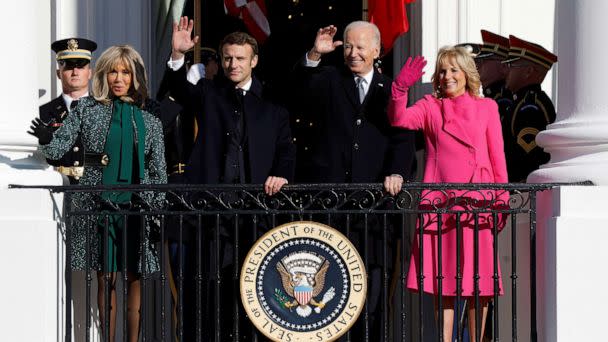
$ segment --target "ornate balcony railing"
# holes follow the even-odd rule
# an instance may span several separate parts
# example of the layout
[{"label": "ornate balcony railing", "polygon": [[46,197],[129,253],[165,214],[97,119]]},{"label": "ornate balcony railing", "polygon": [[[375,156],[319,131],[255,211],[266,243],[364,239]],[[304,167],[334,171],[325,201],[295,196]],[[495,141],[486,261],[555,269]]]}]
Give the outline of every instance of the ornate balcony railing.
[{"label": "ornate balcony railing", "polygon": [[[299,184],[286,186],[275,196],[267,196],[260,185],[194,185],[72,186],[54,187],[13,185],[12,188],[42,188],[65,195],[63,217],[66,226],[67,280],[75,269],[82,269],[85,274],[85,298],[74,298],[68,292],[68,301],[85,301],[85,317],[72,317],[85,321],[84,336],[72,336],[73,329],[67,329],[66,341],[93,340],[95,319],[94,280],[99,274],[103,294],[97,306],[103,308],[100,317],[109,317],[111,308],[118,311],[116,340],[126,339],[129,333],[128,286],[122,286],[114,309],[109,292],[121,282],[127,284],[134,273],[140,279],[141,305],[140,334],[143,341],[260,341],[266,339],[246,317],[239,291],[241,271],[250,249],[261,236],[273,228],[288,222],[312,221],[331,226],[348,238],[357,249],[367,272],[367,296],[357,320],[339,332],[343,341],[442,341],[445,321],[441,314],[435,321],[433,303],[440,310],[448,303],[455,302],[454,336],[462,341],[466,334],[480,335],[483,329],[489,339],[536,339],[536,199],[538,192],[552,188],[559,184],[438,184],[406,183],[397,197],[386,194],[380,184]],[[413,238],[426,234],[434,234],[437,248],[437,259],[455,261],[457,274],[451,278],[443,273],[444,263],[435,263],[436,275],[431,281],[437,293],[445,293],[444,288],[456,282],[456,290],[453,296],[429,296],[420,291],[408,291],[406,287]],[[478,318],[472,327],[463,322],[465,306],[477,308],[487,295],[480,295],[479,263],[491,263],[493,292],[489,295],[491,308],[485,330]],[[463,253],[471,253],[463,243],[463,232],[473,239],[474,267],[472,279],[463,279]],[[313,324],[296,325],[319,340],[333,338],[332,324],[319,324],[319,329]],[[284,330],[282,340],[298,340],[289,333],[291,325],[279,319],[275,333],[266,331],[278,341],[277,329]],[[109,341],[110,321],[101,319],[101,338]],[[491,233],[492,246],[479,246],[479,235]],[[424,287],[426,276],[420,270],[414,277],[419,289]],[[454,244],[454,254],[442,256],[442,244]],[[463,284],[473,281],[474,295],[463,295]],[[113,194],[131,193],[130,200],[117,203]],[[98,256],[112,254],[112,247],[122,250],[113,261]],[[522,271],[517,259],[523,254],[530,260]],[[492,261],[480,259],[481,251],[490,248]],[[280,297],[274,298],[284,305],[288,299],[278,283]],[[508,306],[502,304],[501,283],[508,298]],[[522,286],[531,294],[529,298],[520,297]],[[422,262],[426,254],[420,247],[416,255]],[[521,234],[529,241],[522,253]],[[137,271],[128,268],[137,258]],[[511,261],[502,266],[502,278],[498,267],[506,260]],[[69,310],[65,320],[70,324],[72,316]],[[502,241],[506,242],[508,249],[498,247]],[[524,323],[520,316],[523,308],[526,312]],[[295,317],[306,323],[306,317]],[[523,332],[519,326],[530,327]],[[521,284],[522,277],[529,280]]]}]

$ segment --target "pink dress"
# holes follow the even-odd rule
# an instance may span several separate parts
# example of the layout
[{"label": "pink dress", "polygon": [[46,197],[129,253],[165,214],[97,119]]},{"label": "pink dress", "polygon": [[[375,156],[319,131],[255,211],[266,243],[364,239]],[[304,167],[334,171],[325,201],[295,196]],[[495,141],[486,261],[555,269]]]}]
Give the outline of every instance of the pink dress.
[{"label": "pink dress", "polygon": [[[423,131],[426,145],[426,160],[423,183],[506,183],[508,179],[503,144],[502,132],[497,105],[493,100],[473,97],[466,93],[455,98],[438,99],[429,95],[407,108],[407,92],[397,91],[393,88],[393,96],[389,104],[388,117],[393,126]],[[424,214],[422,223],[419,219],[414,240],[407,279],[407,288],[418,290],[418,274],[420,267],[424,276],[422,291],[438,295],[438,235],[439,218],[441,222],[441,254],[442,295],[447,296],[457,296],[457,250],[457,214],[443,214],[440,218],[435,214]],[[419,208],[431,211],[435,207],[445,207],[451,210],[462,210],[460,221],[462,236],[460,251],[460,271],[462,278],[461,296],[473,296],[475,287],[474,276],[474,216],[463,211],[476,207],[485,208],[492,202],[492,208],[508,208],[509,191],[485,190],[475,191],[450,190],[442,192],[432,191],[423,192]],[[494,295],[493,226],[503,229],[507,215],[499,215],[496,223],[489,211],[478,215],[479,239],[479,295],[484,296]],[[420,223],[424,228],[422,240],[423,262],[421,267],[419,258],[420,245],[419,228]],[[500,271],[498,266],[499,294],[503,293]],[[456,202],[455,198],[466,198],[464,202]]]}]

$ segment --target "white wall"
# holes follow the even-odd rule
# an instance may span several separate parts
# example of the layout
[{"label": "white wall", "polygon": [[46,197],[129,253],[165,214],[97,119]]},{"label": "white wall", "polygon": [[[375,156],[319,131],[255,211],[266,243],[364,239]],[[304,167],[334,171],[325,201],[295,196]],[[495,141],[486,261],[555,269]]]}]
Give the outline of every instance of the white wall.
[{"label": "white wall", "polygon": [[56,65],[54,53],[50,48],[52,41],[76,36],[90,39],[98,43],[98,48],[93,54],[94,61],[107,48],[113,45],[126,44],[132,45],[142,56],[145,62],[152,60],[151,41],[151,1],[141,0],[107,0],[103,1],[95,0],[38,0],[41,4],[38,8],[41,20],[38,25],[39,39],[37,46],[38,56],[42,57],[38,67],[38,83],[45,93],[39,100],[40,105],[56,97],[62,92],[59,80],[55,76]]},{"label": "white wall", "polygon": [[[22,1],[17,8],[5,6],[4,11],[0,13],[0,31],[4,33],[3,40],[6,47],[0,55],[0,64],[4,66],[2,83],[0,81],[0,101],[3,105],[0,120],[0,237],[0,267],[3,273],[3,279],[0,283],[0,341],[59,341],[62,335],[60,322],[63,315],[59,301],[63,290],[58,260],[62,259],[62,229],[56,219],[58,210],[62,205],[62,196],[53,196],[48,191],[9,189],[8,184],[36,184],[61,185],[63,181],[59,174],[50,170],[42,158],[36,152],[36,139],[26,133],[32,119],[38,115],[37,99],[39,95],[38,76],[48,57],[38,47],[43,43],[45,31],[41,27],[48,23],[49,1]],[[50,78],[46,72],[47,84]]]},{"label": "white wall", "polygon": [[546,192],[539,197],[539,201],[544,204],[539,209],[537,280],[539,287],[538,295],[539,309],[538,313],[539,341],[548,342],[585,341],[606,341],[605,316],[605,309],[608,302],[608,295],[602,286],[608,282],[608,275],[603,269],[604,261],[608,259],[608,250],[606,246],[608,239],[608,215],[606,210],[608,187],[602,186],[564,186]]}]

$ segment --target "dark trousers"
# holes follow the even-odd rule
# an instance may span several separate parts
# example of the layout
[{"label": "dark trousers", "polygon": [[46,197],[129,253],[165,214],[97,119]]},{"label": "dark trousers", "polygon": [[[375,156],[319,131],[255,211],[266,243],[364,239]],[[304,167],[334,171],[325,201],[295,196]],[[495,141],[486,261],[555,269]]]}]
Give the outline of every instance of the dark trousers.
[{"label": "dark trousers", "polygon": [[252,215],[242,215],[237,218],[233,216],[220,217],[219,225],[214,217],[205,221],[203,229],[205,237],[203,246],[204,286],[205,290],[203,298],[203,341],[213,341],[217,339],[224,341],[232,340],[237,334],[241,341],[248,341],[252,340],[257,331],[246,316],[241,303],[240,294],[240,273],[244,258],[255,241],[269,229],[271,221],[263,216],[257,216],[255,223]]},{"label": "dark trousers", "polygon": [[172,241],[168,241],[168,251],[171,270],[177,296],[174,299],[174,310],[176,326],[175,335],[179,337],[179,330],[181,325],[183,336],[182,341],[196,341],[196,311],[197,307],[196,268],[196,250],[191,243]]},{"label": "dark trousers", "polygon": [[[384,339],[384,328],[385,324],[390,326],[391,316],[389,310],[393,300],[390,286],[392,279],[396,257],[397,245],[400,241],[399,226],[400,220],[387,214],[386,225],[382,214],[370,214],[366,216],[362,214],[350,215],[349,219],[343,214],[333,215],[328,224],[338,230],[348,238],[355,247],[366,265],[366,271],[368,275],[368,283],[366,304],[357,321],[351,329],[351,340],[364,341],[390,341],[390,337]],[[317,217],[316,220],[321,223],[328,223],[327,217]],[[365,323],[365,309],[368,313],[368,319]],[[383,275],[386,270],[387,277],[385,284]],[[338,341],[346,341],[345,335]]]}]

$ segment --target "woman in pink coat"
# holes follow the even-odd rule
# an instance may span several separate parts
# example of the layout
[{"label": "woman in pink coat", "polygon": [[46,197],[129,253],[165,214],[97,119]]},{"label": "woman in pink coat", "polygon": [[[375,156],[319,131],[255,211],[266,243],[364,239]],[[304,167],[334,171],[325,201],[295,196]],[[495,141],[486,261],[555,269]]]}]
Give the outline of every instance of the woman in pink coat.
[{"label": "woman in pink coat", "polygon": [[[409,58],[392,85],[392,95],[388,112],[390,122],[393,126],[423,131],[426,145],[426,161],[423,181],[427,183],[507,183],[507,176],[502,134],[497,105],[493,100],[480,97],[480,79],[474,61],[466,49],[458,47],[446,47],[439,50],[435,72],[432,78],[435,94],[427,96],[407,108],[408,90],[422,75],[426,62],[423,57]],[[475,221],[477,221],[479,245],[479,292],[482,317],[481,324],[482,330],[486,319],[488,301],[494,295],[493,228],[501,229],[504,225],[504,215],[495,216],[500,220],[495,221],[490,209],[505,209],[508,205],[508,192],[493,190],[448,190],[423,192],[420,208],[431,211],[435,208],[449,209],[453,213],[441,214],[425,214],[418,224],[414,241],[406,287],[419,291],[418,275],[422,269],[423,291],[439,296],[438,276],[443,276],[441,291],[443,301],[444,341],[451,341],[458,273],[456,244],[458,231],[463,233],[459,252],[461,283],[460,296],[473,298],[475,289],[474,241],[475,237]],[[469,300],[469,331],[475,332],[475,305],[473,300]],[[441,232],[441,265],[438,250],[439,229]],[[486,210],[476,216],[470,213],[470,209]],[[503,294],[499,268],[499,294]],[[421,242],[423,251],[422,266],[419,257]],[[425,229],[420,243],[420,224]],[[458,216],[453,211],[461,211]],[[437,270],[441,266],[441,275]]]}]

